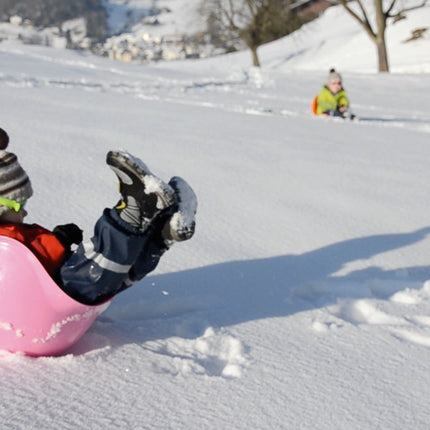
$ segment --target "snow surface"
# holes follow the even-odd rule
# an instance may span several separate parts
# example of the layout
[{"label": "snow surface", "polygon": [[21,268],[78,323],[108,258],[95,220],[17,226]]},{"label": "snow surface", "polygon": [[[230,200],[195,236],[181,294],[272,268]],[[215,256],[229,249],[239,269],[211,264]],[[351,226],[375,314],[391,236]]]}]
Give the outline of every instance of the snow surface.
[{"label": "snow surface", "polygon": [[[0,358],[1,380],[0,423],[7,429],[361,429],[425,429],[429,428],[430,368],[430,167],[430,74],[430,37],[405,45],[400,42],[430,17],[429,7],[413,12],[389,31],[400,32],[390,47],[392,74],[376,74],[375,48],[338,6],[296,34],[260,49],[262,69],[252,69],[248,52],[208,60],[165,63],[148,66],[115,62],[71,51],[0,43],[0,92],[3,102],[1,125],[11,136],[10,150],[17,153],[33,182],[35,194],[28,204],[29,220],[51,228],[60,223],[77,222],[85,231],[86,239],[103,208],[117,202],[116,177],[104,163],[106,151],[123,147],[144,160],[153,172],[166,180],[175,175],[186,177],[199,197],[196,235],[191,241],[173,246],[152,275],[120,295],[70,352],[60,357],[31,358],[3,351]],[[332,65],[341,72],[359,122],[338,121],[311,116],[309,106]]]}]

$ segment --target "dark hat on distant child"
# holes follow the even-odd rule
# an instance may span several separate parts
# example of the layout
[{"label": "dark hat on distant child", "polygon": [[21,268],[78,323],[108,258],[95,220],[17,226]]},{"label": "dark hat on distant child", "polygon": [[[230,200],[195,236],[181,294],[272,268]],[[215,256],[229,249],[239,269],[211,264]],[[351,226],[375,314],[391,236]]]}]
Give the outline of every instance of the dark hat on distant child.
[{"label": "dark hat on distant child", "polygon": [[327,82],[329,83],[334,82],[342,82],[342,78],[340,74],[333,68],[331,69],[330,69]]},{"label": "dark hat on distant child", "polygon": [[[1,197],[16,201],[21,203],[29,199],[33,193],[29,177],[19,163],[16,155],[6,151],[9,141],[9,136],[4,130],[0,128],[0,197]],[[9,208],[0,204],[0,216],[7,212]]]}]

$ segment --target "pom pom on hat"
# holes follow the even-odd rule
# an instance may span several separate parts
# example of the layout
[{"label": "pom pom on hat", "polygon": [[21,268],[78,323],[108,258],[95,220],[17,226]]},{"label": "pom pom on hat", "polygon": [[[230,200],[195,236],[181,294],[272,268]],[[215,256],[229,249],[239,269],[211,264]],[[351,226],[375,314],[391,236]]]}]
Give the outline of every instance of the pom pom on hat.
[{"label": "pom pom on hat", "polygon": [[8,134],[4,130],[0,128],[0,150],[3,150],[7,148],[9,142],[9,138]]},{"label": "pom pom on hat", "polygon": [[[28,200],[32,196],[33,192],[29,177],[19,163],[16,155],[5,151],[9,142],[9,138],[6,132],[0,128],[0,196],[9,199],[21,202]],[[0,216],[7,212],[10,209],[4,206],[0,205]]]},{"label": "pom pom on hat", "polygon": [[329,83],[332,82],[342,82],[342,78],[340,74],[333,68],[331,69],[330,69],[327,82]]}]

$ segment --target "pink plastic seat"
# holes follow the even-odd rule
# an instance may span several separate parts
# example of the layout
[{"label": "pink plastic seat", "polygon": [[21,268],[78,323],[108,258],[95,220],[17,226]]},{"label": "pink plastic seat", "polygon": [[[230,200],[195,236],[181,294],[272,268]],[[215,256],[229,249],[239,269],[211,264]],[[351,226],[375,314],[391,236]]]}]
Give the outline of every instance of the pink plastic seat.
[{"label": "pink plastic seat", "polygon": [[0,349],[15,352],[22,352],[28,355],[35,356],[57,355],[65,351],[83,336],[98,315],[102,313],[109,305],[111,301],[97,306],[84,305],[74,300],[64,293],[52,279],[31,251],[18,241],[1,235],[0,240]]}]

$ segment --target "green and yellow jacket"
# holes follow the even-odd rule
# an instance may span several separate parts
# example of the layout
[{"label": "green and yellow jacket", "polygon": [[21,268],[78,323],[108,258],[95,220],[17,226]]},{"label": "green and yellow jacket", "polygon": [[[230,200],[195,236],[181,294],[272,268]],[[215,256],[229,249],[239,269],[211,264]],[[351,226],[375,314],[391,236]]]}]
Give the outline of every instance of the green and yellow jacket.
[{"label": "green and yellow jacket", "polygon": [[333,111],[337,110],[339,106],[349,106],[349,101],[346,95],[346,91],[342,88],[338,93],[334,94],[329,90],[327,86],[324,86],[319,94],[317,99],[317,103],[316,114],[319,115],[325,112],[329,111]]}]

